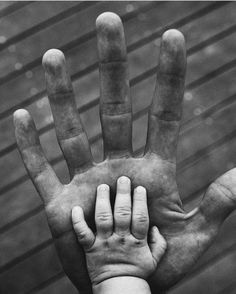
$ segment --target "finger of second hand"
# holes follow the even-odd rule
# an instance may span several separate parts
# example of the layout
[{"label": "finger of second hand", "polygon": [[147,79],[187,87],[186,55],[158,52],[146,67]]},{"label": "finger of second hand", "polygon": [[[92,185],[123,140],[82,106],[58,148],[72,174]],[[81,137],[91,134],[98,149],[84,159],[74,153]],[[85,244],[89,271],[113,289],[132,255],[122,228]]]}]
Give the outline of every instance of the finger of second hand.
[{"label": "finger of second hand", "polygon": [[132,220],[132,234],[138,239],[143,239],[147,237],[148,230],[149,226],[149,217],[148,213],[147,202],[146,190],[143,186],[138,186],[134,191],[133,203]]},{"label": "finger of second hand", "polygon": [[131,183],[128,177],[123,176],[118,179],[117,184],[117,192],[115,202],[114,212],[115,228],[115,232],[119,235],[123,236],[128,233],[130,232],[131,214],[131,194],[130,196],[131,188]]},{"label": "finger of second hand", "polygon": [[97,190],[97,194],[95,212],[95,224],[96,222],[97,235],[103,238],[107,238],[108,237],[112,234],[113,226],[113,219],[111,206],[110,201],[110,193],[109,186],[105,184],[103,184],[98,186]]}]

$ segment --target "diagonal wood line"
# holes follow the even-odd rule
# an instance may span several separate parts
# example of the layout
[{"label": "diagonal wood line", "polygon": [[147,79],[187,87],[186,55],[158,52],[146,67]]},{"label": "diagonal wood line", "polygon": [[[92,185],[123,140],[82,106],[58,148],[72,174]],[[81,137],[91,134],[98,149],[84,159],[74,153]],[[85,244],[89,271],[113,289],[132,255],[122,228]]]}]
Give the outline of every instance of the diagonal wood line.
[{"label": "diagonal wood line", "polygon": [[29,250],[25,253],[11,260],[11,261],[0,267],[0,274],[1,274],[6,271],[13,267],[17,264],[20,263],[31,256],[52,245],[53,244],[53,239],[51,238],[43,242]]},{"label": "diagonal wood line", "polygon": [[229,142],[236,137],[236,129],[234,130],[228,134],[227,134],[216,141],[210,144],[204,148],[197,151],[192,155],[191,155],[183,160],[178,164],[179,169],[185,168],[183,169],[185,169],[189,168],[194,165],[199,161],[210,153],[210,151],[215,149],[218,148],[223,145],[227,142],[228,143]]},{"label": "diagonal wood line", "polygon": [[28,212],[23,214],[19,217],[10,222],[5,225],[1,227],[0,228],[0,234],[2,234],[7,231],[11,229],[15,226],[16,226],[25,221],[29,218],[30,218],[36,215],[42,211],[45,205],[41,204],[30,210]]},{"label": "diagonal wood line", "polygon": [[[197,267],[190,272],[186,277],[187,279],[191,279],[192,278],[209,267],[213,266],[216,262],[225,257],[225,256],[235,252],[236,250],[236,243],[234,243],[227,248],[217,254],[211,258],[205,263],[204,262],[201,266]],[[186,280],[184,279],[177,284],[176,287],[170,288],[172,289],[176,288],[182,285]],[[227,293],[226,291],[225,293]]]},{"label": "diagonal wood line", "polygon": [[176,28],[177,29],[187,24],[188,23],[193,21],[213,11],[222,7],[221,3],[222,4],[230,4],[231,2],[227,1],[229,2],[214,2],[214,3],[200,9],[182,18],[171,23],[165,25],[156,31],[140,40],[135,43],[137,44],[132,44],[129,46],[129,50],[133,51],[136,46],[140,46],[139,47],[143,46],[147,43],[152,41],[155,39],[160,38],[165,31],[172,28]]},{"label": "diagonal wood line", "polygon": [[13,13],[18,10],[19,10],[28,5],[33,3],[34,2],[36,1],[21,1],[23,2],[19,1],[21,2],[16,2],[11,5],[8,6],[4,8],[0,11],[0,18],[6,17],[7,16],[12,13]]},{"label": "diagonal wood line", "polygon": [[[228,285],[219,291],[218,290],[216,294],[227,294],[225,293],[230,294],[236,293],[236,282],[235,280],[233,281]],[[235,292],[230,292],[233,291]]]},{"label": "diagonal wood line", "polygon": [[51,284],[59,280],[65,276],[65,275],[64,271],[60,271],[60,272],[50,278],[45,281],[44,281],[39,285],[35,287],[24,293],[25,294],[33,294],[38,293],[38,291],[42,290]]},{"label": "diagonal wood line", "polygon": [[227,107],[232,104],[235,103],[236,99],[236,93],[233,93],[233,94],[215,104],[210,107],[206,109],[201,113],[197,116],[194,116],[188,119],[187,119],[183,122],[182,123],[182,127],[191,123],[192,124],[200,121],[201,120],[205,119],[210,116],[214,114],[224,108]]},{"label": "diagonal wood line", "polygon": [[[33,60],[33,61],[26,64],[20,69],[16,71],[13,71],[4,76],[0,78],[0,86],[6,83],[28,71],[33,69],[33,68],[41,65],[41,62],[42,58],[40,57]],[[65,44],[58,48],[59,49],[65,53],[66,52],[74,47],[78,45],[80,45],[88,41],[96,36],[96,31],[92,30],[87,33]],[[124,23],[125,22],[133,18],[139,13],[150,9],[157,5],[161,5],[161,2],[157,2],[153,1],[151,3],[141,7],[131,12],[124,14],[126,15],[120,16]]]},{"label": "diagonal wood line", "polygon": [[[187,24],[189,22],[205,15],[214,10],[219,8],[223,5],[230,3],[228,2],[216,2],[198,10],[182,19],[178,20],[167,25],[153,33],[148,36],[149,40],[153,40],[161,36],[162,33],[166,30],[173,27],[178,28],[183,25]],[[22,102],[7,109],[0,113],[0,120],[5,118],[13,113],[17,109],[26,107],[41,98],[46,95],[46,91],[42,89],[42,91],[34,95],[27,98]],[[60,49],[65,52],[71,49],[77,45],[87,41],[91,38],[95,36],[95,31],[93,31],[67,44],[63,48],[63,45]],[[97,69],[99,63],[95,63],[79,71],[72,76],[72,81],[92,72]],[[127,51],[130,52],[146,44],[141,41],[143,40],[148,40],[145,38],[140,41],[140,40],[128,46]],[[15,72],[15,74],[21,74],[28,70],[32,69],[34,66],[32,63],[32,68],[30,67],[25,68],[25,71],[23,71],[24,67],[19,71]],[[122,18],[124,22],[129,20],[128,16],[130,17],[135,15],[128,15],[125,19],[125,17]],[[41,64],[41,57],[39,60],[39,64],[35,65],[37,66]],[[1,78],[0,80],[0,86],[1,84]]]},{"label": "diagonal wood line", "polygon": [[236,66],[236,58],[232,60],[231,60],[218,68],[207,74],[201,78],[198,79],[190,83],[186,88],[186,89],[191,90],[196,87],[210,80],[223,73],[232,69]]},{"label": "diagonal wood line", "polygon": [[41,31],[42,30],[59,22],[75,14],[79,11],[81,11],[98,3],[98,2],[93,1],[89,2],[81,2],[72,7],[70,7],[54,16],[47,19],[38,24],[35,25],[16,35],[6,40],[6,42],[0,45],[0,51],[4,50],[4,49],[13,44],[17,43],[30,36]]},{"label": "diagonal wood line", "polygon": [[[204,41],[192,47],[187,50],[188,56],[192,56],[191,55],[196,53],[197,51],[202,49],[206,46],[208,46],[229,35],[236,31],[236,25],[232,25],[234,26],[228,28]],[[130,81],[130,85],[133,86],[139,82],[155,74],[157,70],[157,67],[155,67],[151,69],[150,70],[143,73],[134,78]],[[91,108],[94,107],[99,104],[99,96],[91,101],[79,107],[78,110],[80,114],[87,111]],[[0,157],[4,156],[8,153],[13,151],[13,150],[17,148],[16,144],[15,142],[0,150]],[[47,125],[38,130],[39,134],[40,135],[52,129],[54,125],[55,124],[51,123]],[[212,76],[221,73],[222,69],[223,68],[219,68],[216,72],[214,71],[209,73],[205,78],[210,79],[212,74]],[[226,70],[231,69],[231,66],[234,67],[234,65],[228,65],[228,69],[226,65]],[[97,66],[97,62],[94,66],[93,64],[93,66],[95,70]],[[199,83],[199,81],[195,79],[194,83]],[[77,78],[73,76],[72,78],[73,80]],[[191,83],[189,86],[191,87]],[[228,101],[227,99],[226,97],[226,101]],[[45,94],[46,96],[46,91]],[[38,98],[38,93],[37,96]]]}]

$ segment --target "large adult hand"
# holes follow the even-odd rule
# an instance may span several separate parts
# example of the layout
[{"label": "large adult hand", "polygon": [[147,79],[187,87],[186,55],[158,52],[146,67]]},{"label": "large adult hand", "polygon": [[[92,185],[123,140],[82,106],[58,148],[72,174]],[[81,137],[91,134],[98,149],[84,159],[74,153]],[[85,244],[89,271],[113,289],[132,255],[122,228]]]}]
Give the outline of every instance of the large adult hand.
[{"label": "large adult hand", "polygon": [[[181,279],[192,267],[216,235],[220,225],[236,206],[236,169],[231,170],[210,185],[200,206],[189,213],[184,213],[176,184],[176,146],[181,116],[181,105],[184,88],[184,81],[186,60],[184,39],[181,33],[175,30],[166,31],[162,38],[157,79],[157,84],[149,114],[148,132],[145,153],[142,158],[132,157],[132,118],[127,69],[127,58],[122,24],[118,16],[112,13],[106,13],[98,16],[97,23],[98,48],[100,63],[100,72],[101,94],[100,112],[104,143],[105,160],[96,164],[92,158],[88,141],[77,112],[70,79],[67,73],[63,54],[57,50],[50,50],[44,55],[43,62],[46,73],[46,84],[58,140],[70,171],[71,181],[67,186],[61,184],[43,153],[34,123],[28,112],[24,110],[17,110],[14,115],[17,143],[26,167],[32,180],[44,202],[49,224],[65,271],[81,293],[91,291],[82,250],[78,245],[71,224],[71,208],[78,205],[84,209],[86,219],[90,224],[94,211],[94,203],[97,186],[102,183],[109,184],[114,197],[116,179],[122,175],[127,175],[135,186],[142,185],[147,189],[151,225],[157,225],[169,244],[167,252],[152,278],[151,283],[155,290],[168,288]],[[120,213],[126,213],[121,209]]]}]

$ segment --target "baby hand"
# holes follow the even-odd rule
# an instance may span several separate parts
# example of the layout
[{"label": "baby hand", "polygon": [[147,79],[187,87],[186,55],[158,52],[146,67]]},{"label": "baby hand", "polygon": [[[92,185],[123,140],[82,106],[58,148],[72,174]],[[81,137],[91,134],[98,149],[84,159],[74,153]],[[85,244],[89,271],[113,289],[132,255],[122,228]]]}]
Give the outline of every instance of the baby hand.
[{"label": "baby hand", "polygon": [[78,206],[73,208],[72,213],[72,218],[73,226],[79,242],[83,247],[85,252],[88,272],[93,286],[94,286],[110,278],[129,276],[146,279],[154,272],[158,264],[166,249],[166,241],[159,232],[158,227],[151,227],[149,234],[149,241],[147,237],[149,226],[149,219],[147,205],[146,189],[141,186],[134,189],[133,198],[133,203],[131,200],[131,184],[129,178],[123,176],[118,179],[117,184],[117,190],[113,214],[111,209],[109,186],[105,184],[98,186],[95,211],[96,236],[88,226],[85,220],[82,208]]}]

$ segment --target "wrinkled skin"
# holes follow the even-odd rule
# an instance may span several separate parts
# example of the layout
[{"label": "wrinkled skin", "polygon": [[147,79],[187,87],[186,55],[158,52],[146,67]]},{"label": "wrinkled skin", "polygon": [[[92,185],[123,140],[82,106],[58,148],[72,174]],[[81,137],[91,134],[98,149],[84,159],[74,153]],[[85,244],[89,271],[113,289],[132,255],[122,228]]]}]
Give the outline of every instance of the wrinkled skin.
[{"label": "wrinkled skin", "polygon": [[119,176],[124,175],[130,178],[134,187],[141,185],[147,189],[151,225],[157,225],[167,241],[167,250],[150,282],[153,292],[167,289],[179,281],[195,264],[214,239],[221,224],[228,215],[236,208],[236,169],[231,170],[210,185],[199,207],[188,213],[183,210],[176,183],[176,164],[175,153],[181,115],[181,104],[183,95],[186,58],[184,39],[181,33],[175,30],[167,31],[162,37],[162,41],[157,78],[157,84],[149,114],[147,142],[143,157],[135,158],[132,154],[132,120],[127,71],[126,52],[123,29],[119,16],[111,13],[104,13],[97,18],[98,51],[100,63],[100,72],[101,94],[100,112],[104,144],[105,160],[99,163],[93,163],[88,141],[77,112],[70,80],[66,68],[63,54],[58,50],[49,50],[43,57],[48,95],[54,119],[58,141],[68,165],[72,181],[67,185],[62,185],[44,156],[32,118],[26,110],[19,110],[14,113],[16,140],[25,165],[32,180],[44,202],[48,220],[63,267],[66,273],[81,293],[87,293],[91,290],[82,249],[77,243],[71,224],[71,209],[78,204],[84,209],[87,222],[93,226],[94,203],[96,187],[104,182],[109,185],[114,196],[116,181]]}]

